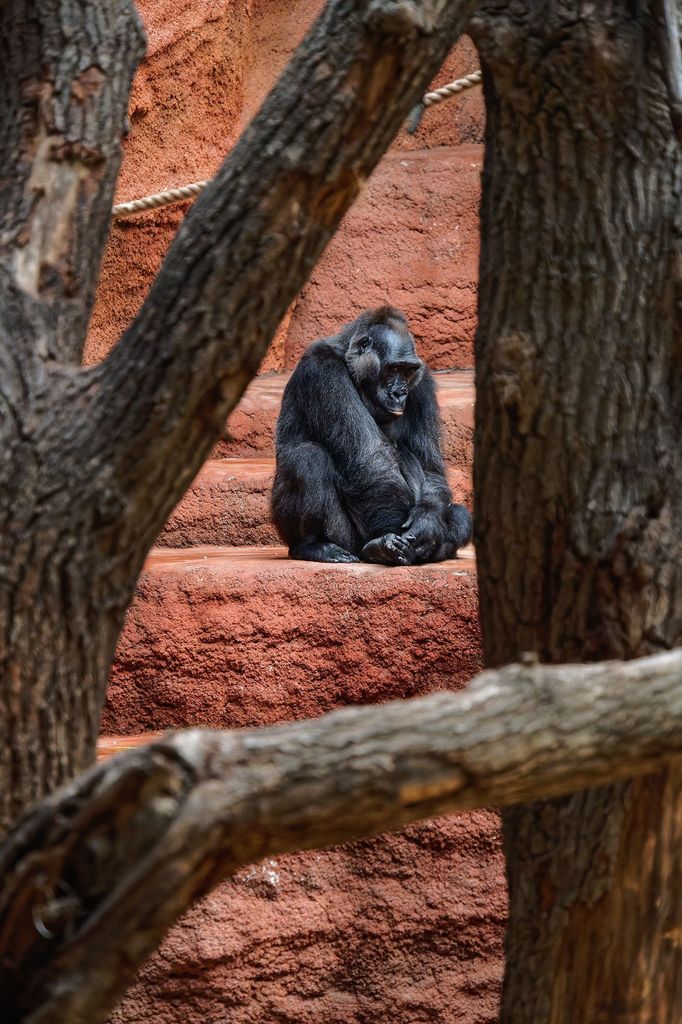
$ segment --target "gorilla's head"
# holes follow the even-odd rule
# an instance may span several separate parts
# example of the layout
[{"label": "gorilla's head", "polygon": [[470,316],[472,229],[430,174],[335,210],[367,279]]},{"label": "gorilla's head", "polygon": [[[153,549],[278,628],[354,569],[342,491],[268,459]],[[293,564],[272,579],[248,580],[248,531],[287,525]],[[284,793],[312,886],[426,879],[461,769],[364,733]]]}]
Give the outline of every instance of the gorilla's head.
[{"label": "gorilla's head", "polygon": [[348,327],[349,339],[346,360],[351,377],[365,404],[378,422],[386,423],[404,413],[410,392],[420,380],[423,373],[424,363],[417,355],[413,338],[408,328],[406,319],[400,311],[390,306],[364,312]]}]

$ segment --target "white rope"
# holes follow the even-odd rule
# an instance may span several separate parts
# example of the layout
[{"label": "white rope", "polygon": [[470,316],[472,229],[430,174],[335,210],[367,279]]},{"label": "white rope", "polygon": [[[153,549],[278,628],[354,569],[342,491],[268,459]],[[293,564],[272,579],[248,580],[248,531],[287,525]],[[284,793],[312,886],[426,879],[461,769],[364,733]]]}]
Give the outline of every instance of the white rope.
[{"label": "white rope", "polygon": [[462,78],[447,84],[438,89],[424,95],[421,101],[422,105],[427,108],[446,99],[448,99],[469,88],[471,88],[481,83],[482,75],[481,69],[476,71]]},{"label": "white rope", "polygon": [[[120,219],[158,208],[195,198],[207,187],[210,181],[199,181],[117,205],[112,208],[112,219]],[[413,122],[412,132],[416,129],[424,109],[450,98],[467,89],[480,84],[482,77],[482,72],[478,70],[462,78],[458,79],[424,95],[413,115],[420,112]]]},{"label": "white rope", "polygon": [[209,183],[208,179],[182,186],[117,205],[112,208],[112,219],[119,219],[160,207],[191,199],[200,194]]}]

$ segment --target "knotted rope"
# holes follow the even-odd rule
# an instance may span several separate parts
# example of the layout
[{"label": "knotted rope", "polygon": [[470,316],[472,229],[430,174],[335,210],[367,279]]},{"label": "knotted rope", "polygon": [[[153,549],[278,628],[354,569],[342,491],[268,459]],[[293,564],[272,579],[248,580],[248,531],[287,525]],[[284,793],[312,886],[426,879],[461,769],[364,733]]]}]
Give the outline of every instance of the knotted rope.
[{"label": "knotted rope", "polygon": [[[210,181],[204,180],[156,193],[117,205],[112,208],[112,219],[117,220],[154,209],[193,199],[207,187]],[[420,102],[411,113],[407,129],[412,135],[416,131],[425,110],[429,107],[450,98],[467,89],[480,84],[482,77],[482,71],[478,70],[462,78],[458,79],[424,95]]]}]

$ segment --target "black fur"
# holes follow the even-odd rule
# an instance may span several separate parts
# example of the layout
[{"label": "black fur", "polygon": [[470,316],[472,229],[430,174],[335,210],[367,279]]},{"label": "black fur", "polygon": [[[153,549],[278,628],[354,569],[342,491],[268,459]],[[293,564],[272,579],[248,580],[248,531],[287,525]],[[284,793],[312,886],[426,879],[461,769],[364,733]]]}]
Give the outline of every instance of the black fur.
[{"label": "black fur", "polygon": [[276,434],[277,465],[272,497],[272,517],[293,558],[330,562],[371,561],[393,566],[438,561],[451,557],[471,539],[471,518],[464,506],[453,504],[440,447],[440,424],[432,375],[418,357],[404,315],[391,307],[367,310],[333,337],[314,342],[304,354],[286,386]]}]

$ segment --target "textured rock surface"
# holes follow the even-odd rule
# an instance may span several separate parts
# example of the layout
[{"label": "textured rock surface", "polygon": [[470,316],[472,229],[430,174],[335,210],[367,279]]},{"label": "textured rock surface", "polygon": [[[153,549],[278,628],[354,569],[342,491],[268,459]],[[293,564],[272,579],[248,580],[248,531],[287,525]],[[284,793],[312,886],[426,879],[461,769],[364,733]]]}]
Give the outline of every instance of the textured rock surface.
[{"label": "textured rock surface", "polygon": [[[497,817],[483,812],[414,826],[402,833],[325,852],[287,857],[253,866],[203,900],[173,929],[113,1018],[114,1024],[417,1024],[491,1024],[496,1020],[501,969],[501,933],[506,907]],[[256,725],[322,713],[339,704],[390,699],[462,683],[480,666],[475,576],[471,560],[415,570],[301,566],[267,551],[158,553],[143,577],[118,651],[104,725],[107,732],[130,733],[182,723]],[[405,308],[423,353],[435,367],[470,367],[477,271],[477,210],[483,122],[483,96],[479,88],[429,110],[415,136],[401,133],[278,331],[261,370],[290,368],[307,342],[338,327],[366,305],[390,301]],[[212,175],[287,60],[324,0],[139,0],[149,40],[149,56],[135,82],[117,202]],[[208,465],[171,517],[162,537],[163,544],[273,543],[266,515],[273,431],[283,379],[272,375],[255,383],[228,424],[232,439],[219,443],[216,454],[238,458],[240,463]],[[89,362],[102,358],[136,314],[186,208],[179,205],[113,225],[86,354]],[[471,374],[438,377],[446,450],[458,499],[469,501],[473,391]],[[435,84],[451,80],[479,66],[472,43],[464,39],[451,54]]]},{"label": "textured rock surface", "polygon": [[[129,105],[130,132],[126,141],[115,201],[121,202],[190,182],[210,178],[239,135],[243,97],[245,56],[248,52],[249,0],[145,0],[137,5],[147,33],[147,59],[136,75]],[[106,252],[85,357],[89,363],[101,359],[130,323],[145,296],[187,207],[180,205],[113,224]]]},{"label": "textured rock surface", "polygon": [[[361,303],[402,302],[419,315],[415,328],[437,367],[470,366],[476,284],[478,167],[466,173],[455,148],[437,156],[431,173],[420,151],[482,140],[484,113],[480,87],[428,110],[415,137],[402,132],[368,186],[368,194],[340,230],[329,256],[285,319],[262,366],[265,371],[290,367],[304,343],[353,316]],[[116,198],[118,202],[212,176],[284,66],[294,47],[322,6],[322,0],[180,0],[144,0],[138,5],[148,34],[148,58],[136,77],[130,105],[130,127]],[[174,206],[113,224],[86,350],[86,362],[100,360],[135,316],[187,207]],[[434,84],[441,84],[477,68],[478,60],[470,40],[457,44]],[[471,163],[481,161],[478,149],[471,148]],[[373,219],[377,230],[376,240],[367,232]],[[411,171],[401,167],[400,157],[409,158]],[[352,264],[357,257],[361,269],[357,274]],[[444,284],[449,270],[452,289]],[[454,161],[448,176],[447,159]]]},{"label": "textured rock surface", "polygon": [[[157,541],[158,545],[166,547],[187,547],[215,544],[227,546],[278,544],[277,534],[270,520],[269,505],[275,463],[273,459],[252,458],[214,460],[207,462],[181,502],[174,509]],[[466,470],[450,469],[448,475],[455,500],[471,507],[472,489],[471,474]]]},{"label": "textured rock surface", "polygon": [[331,333],[366,307],[390,303],[405,311],[421,353],[434,369],[473,366],[472,347],[476,321],[476,287],[478,271],[478,211],[482,147],[476,144],[426,150],[394,152],[385,157],[367,184],[360,200],[347,214],[341,230],[327,248],[298,299],[286,338],[285,365],[293,366],[308,342]]},{"label": "textured rock surface", "polygon": [[266,545],[279,543],[269,516],[269,502],[274,470],[274,460],[254,458],[215,460],[207,462],[181,501],[172,512],[156,543],[162,546],[183,548],[202,545]]},{"label": "textured rock surface", "polygon": [[[250,866],[195,906],[171,932],[113,1018],[113,1024],[187,1024],[230,1021],[239,1024],[385,1024],[453,1024],[493,1024],[497,1017],[502,958],[501,939],[506,906],[497,815],[482,812],[415,825],[401,833],[321,852],[287,856]],[[480,664],[474,562],[469,558],[424,568],[388,570],[365,566],[324,566],[287,561],[277,549],[157,551],[144,575],[118,651],[105,722],[108,732],[132,732],[175,724],[254,725],[319,714],[341,704],[391,699],[464,683]]]},{"label": "textured rock surface", "polygon": [[481,666],[474,560],[465,557],[437,565],[389,570],[365,564],[333,566],[289,560],[280,548],[196,548],[188,550],[158,549],[148,560],[116,654],[103,722],[103,733],[118,734],[197,724],[225,727],[265,724],[318,715],[340,705],[377,702],[464,684]]},{"label": "textured rock surface", "polygon": [[[253,3],[250,33],[250,61],[245,76],[243,119],[244,124],[251,118],[287,62],[294,48],[324,4],[324,0],[257,0]],[[476,88],[466,92],[453,101],[447,101],[431,108],[414,136],[402,131],[393,143],[393,149],[421,149],[436,146],[483,141],[485,113],[481,88]],[[471,72],[479,66],[479,58],[471,40],[463,37],[453,49],[430,88],[435,88]]]},{"label": "textured rock surface", "polygon": [[497,1019],[502,957],[501,934],[506,911],[497,817],[481,812],[412,826],[400,834],[318,853],[283,857],[256,864],[216,890],[186,915],[142,974],[111,1024],[292,1024],[494,1024]]},{"label": "textured rock surface", "polygon": [[[228,421],[225,438],[215,446],[214,458],[269,457],[274,457],[274,429],[280,407],[282,393],[288,377],[286,373],[260,376],[253,381]],[[436,373],[437,394],[443,429],[443,452],[448,465],[468,470],[471,465],[473,440],[474,384],[472,371]]]}]

